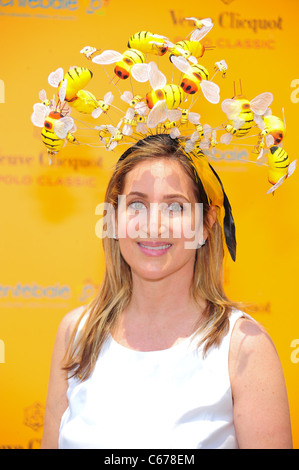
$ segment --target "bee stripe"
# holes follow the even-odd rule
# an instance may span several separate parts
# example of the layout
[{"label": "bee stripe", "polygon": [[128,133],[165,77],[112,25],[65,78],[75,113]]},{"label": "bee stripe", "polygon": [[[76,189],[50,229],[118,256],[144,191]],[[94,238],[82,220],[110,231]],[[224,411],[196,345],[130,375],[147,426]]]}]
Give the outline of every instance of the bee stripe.
[{"label": "bee stripe", "polygon": [[[136,60],[138,59],[143,62],[144,62],[144,59],[143,54],[142,54],[138,51],[134,49],[135,50],[130,50],[130,52],[132,60]],[[135,56],[137,57],[134,57]]]},{"label": "bee stripe", "polygon": [[[45,138],[43,139],[50,140],[53,142],[58,142],[62,139],[56,138],[52,138],[48,136],[50,135],[45,135],[42,131],[41,135]],[[54,132],[53,135],[55,135]]]}]

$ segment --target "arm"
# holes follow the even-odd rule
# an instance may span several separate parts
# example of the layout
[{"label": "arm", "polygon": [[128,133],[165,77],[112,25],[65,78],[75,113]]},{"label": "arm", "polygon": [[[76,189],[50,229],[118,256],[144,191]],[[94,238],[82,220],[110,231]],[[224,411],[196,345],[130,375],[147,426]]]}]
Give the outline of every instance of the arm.
[{"label": "arm", "polygon": [[239,448],[260,448],[264,449],[287,448],[292,448],[292,437],[287,393],[281,364],[275,348],[270,338],[260,325],[248,319],[241,319],[236,324],[232,335],[230,348],[229,365],[230,374],[234,405],[234,421]]},{"label": "arm", "polygon": [[59,326],[57,333],[53,351],[51,365],[46,404],[43,436],[41,448],[44,449],[48,448],[53,449],[58,448],[58,444],[59,430],[61,418],[68,405],[67,398],[67,390],[68,386],[67,377],[67,372],[61,369],[62,364],[73,329],[82,311],[80,308],[67,314],[62,320]]}]

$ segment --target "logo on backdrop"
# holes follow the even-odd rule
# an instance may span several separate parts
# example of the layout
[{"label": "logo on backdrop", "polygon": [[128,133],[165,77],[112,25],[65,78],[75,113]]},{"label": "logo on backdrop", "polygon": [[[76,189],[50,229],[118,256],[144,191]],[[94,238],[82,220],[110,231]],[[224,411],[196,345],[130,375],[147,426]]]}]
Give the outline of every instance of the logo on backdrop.
[{"label": "logo on backdrop", "polygon": [[[250,35],[246,38],[240,37],[233,38],[227,37],[213,37],[213,41],[210,37],[205,37],[202,42],[204,46],[208,46],[212,45],[219,49],[267,49],[271,50],[275,49],[275,40],[268,35],[264,38],[257,35],[262,33],[271,31],[271,36],[273,31],[283,31],[283,18],[280,16],[276,16],[264,18],[245,17],[241,14],[237,12],[227,11],[221,11],[213,20],[214,24],[218,26],[217,31],[224,32],[228,32],[232,30],[236,32],[246,32]],[[190,22],[186,18],[187,15],[180,11],[169,9],[172,22],[174,26],[190,26]],[[177,37],[175,43],[185,38],[183,36]],[[231,3],[231,0],[221,0],[226,4]]]},{"label": "logo on backdrop", "polygon": [[[49,17],[57,19],[73,20],[78,18],[75,16],[70,16],[70,14],[75,13],[80,7],[80,0],[4,0],[0,0],[0,15],[6,16],[29,17],[36,17],[40,19]],[[88,5],[84,12],[87,14],[104,14],[106,8],[111,0],[89,0]],[[54,17],[53,13],[58,13]]]},{"label": "logo on backdrop", "polygon": [[32,405],[25,408],[24,411],[24,425],[27,426],[36,432],[40,431],[43,427],[44,421],[45,406],[38,402],[37,402]]}]

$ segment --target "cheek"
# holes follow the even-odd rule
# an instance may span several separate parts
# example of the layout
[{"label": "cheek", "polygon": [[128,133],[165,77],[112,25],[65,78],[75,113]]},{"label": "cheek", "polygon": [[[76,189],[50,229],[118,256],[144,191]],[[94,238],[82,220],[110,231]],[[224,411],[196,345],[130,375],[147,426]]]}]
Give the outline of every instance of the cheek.
[{"label": "cheek", "polygon": [[146,211],[140,211],[138,214],[133,211],[128,210],[118,211],[118,215],[117,228],[118,238],[123,238],[136,239],[134,238],[145,236],[147,225],[147,215]]}]

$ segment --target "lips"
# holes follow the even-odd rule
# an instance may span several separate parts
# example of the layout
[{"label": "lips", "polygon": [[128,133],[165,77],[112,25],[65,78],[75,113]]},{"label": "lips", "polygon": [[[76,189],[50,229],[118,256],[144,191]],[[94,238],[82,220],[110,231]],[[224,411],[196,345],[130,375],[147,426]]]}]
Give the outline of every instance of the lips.
[{"label": "lips", "polygon": [[142,252],[148,255],[156,256],[161,255],[165,253],[170,249],[172,245],[171,243],[161,242],[138,242],[138,246],[139,246]]},{"label": "lips", "polygon": [[166,249],[170,247],[172,245],[170,244],[166,244],[154,245],[139,243],[138,242],[139,246],[149,249],[157,250],[162,249]]}]

